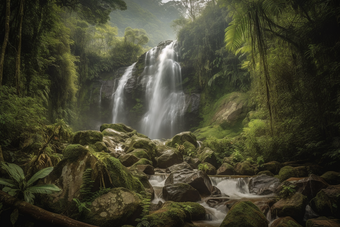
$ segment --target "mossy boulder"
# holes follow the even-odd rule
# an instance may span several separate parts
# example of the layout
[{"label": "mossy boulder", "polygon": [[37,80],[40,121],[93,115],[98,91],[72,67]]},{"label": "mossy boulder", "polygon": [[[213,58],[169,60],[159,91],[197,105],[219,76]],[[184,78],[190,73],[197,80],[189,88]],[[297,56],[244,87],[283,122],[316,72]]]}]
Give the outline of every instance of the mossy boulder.
[{"label": "mossy boulder", "polygon": [[140,158],[144,158],[150,160],[151,160],[150,156],[149,155],[146,151],[147,150],[141,149],[136,149],[129,153],[130,154],[131,154],[135,156],[140,159]]},{"label": "mossy boulder", "polygon": [[217,172],[215,167],[211,164],[207,162],[205,162],[201,163],[198,167],[199,169],[208,175],[216,175],[216,171]]},{"label": "mossy boulder", "polygon": [[82,131],[76,132],[73,138],[73,142],[71,143],[76,144],[87,145],[94,144],[97,142],[102,142],[103,140],[103,134],[99,131],[92,130],[88,130],[86,131]]},{"label": "mossy boulder", "polygon": [[207,162],[211,164],[217,169],[219,167],[218,162],[218,160],[215,153],[214,152],[214,151],[207,147],[205,147],[202,152],[199,156],[199,160],[203,163],[203,162]]},{"label": "mossy boulder", "polygon": [[176,164],[171,166],[167,168],[166,172],[170,173],[173,172],[178,171],[176,170],[187,169],[192,170],[193,168],[186,162],[181,162],[183,163]]},{"label": "mossy boulder", "polygon": [[124,124],[118,123],[116,124],[102,124],[100,127],[100,131],[102,132],[106,129],[108,128],[113,129],[116,131],[126,133],[130,133],[136,130],[134,130],[134,129]]},{"label": "mossy boulder", "polygon": [[286,166],[282,168],[281,168],[279,172],[279,178],[281,182],[289,178],[294,177],[307,177],[308,175],[308,173],[306,167],[302,166],[298,167]]},{"label": "mossy boulder", "polygon": [[167,151],[163,152],[163,154],[157,158],[156,159],[157,163],[157,167],[162,168],[167,168],[173,165],[178,164],[183,162],[183,156],[180,152],[173,148],[170,148],[169,146],[169,148]]},{"label": "mossy boulder", "polygon": [[102,132],[103,136],[108,136],[112,138],[112,139],[115,143],[119,143],[123,142],[128,138],[130,137],[126,134],[126,133],[115,130],[111,128],[107,128],[103,131]]},{"label": "mossy boulder", "polygon": [[74,161],[85,155],[89,152],[89,150],[83,146],[79,144],[70,144],[64,149],[63,153],[64,159],[66,159],[70,161]]},{"label": "mossy boulder", "polygon": [[306,225],[306,227],[340,227],[340,220],[338,219],[323,217],[317,217],[319,218],[311,219],[307,220]]},{"label": "mossy boulder", "polygon": [[297,223],[294,219],[288,216],[286,217],[284,217],[276,219],[270,226],[273,227],[302,227],[301,225]]},{"label": "mossy boulder", "polygon": [[180,183],[176,184],[173,184],[164,186],[162,192],[162,196],[164,200],[169,201],[167,200],[178,202],[194,202],[201,201],[201,198],[199,192],[194,188],[190,185],[185,183]]},{"label": "mossy boulder", "polygon": [[235,174],[238,175],[255,175],[255,172],[253,166],[249,163],[251,162],[245,161],[243,162],[237,163],[235,166]]},{"label": "mossy boulder", "polygon": [[201,220],[205,219],[206,212],[204,207],[197,203],[193,202],[176,202],[166,201],[160,209],[151,214],[146,216],[147,221],[151,224],[152,227],[182,227],[186,226],[191,223],[191,221]]},{"label": "mossy boulder", "polygon": [[273,194],[280,183],[278,178],[277,180],[277,178],[265,175],[258,175],[260,176],[256,176],[250,179],[249,186],[249,191],[251,194],[262,195],[266,195]]},{"label": "mossy boulder", "polygon": [[135,135],[125,141],[125,146],[126,146],[124,150],[127,153],[129,153],[137,149],[144,149],[147,153],[153,162],[155,160],[156,154],[156,144],[151,141],[150,139],[146,138],[139,137]]},{"label": "mossy boulder", "polygon": [[274,176],[274,174],[268,170],[263,170],[265,171],[261,171],[257,173],[257,175],[261,175]]},{"label": "mossy boulder", "polygon": [[329,171],[325,173],[320,177],[322,178],[329,184],[333,185],[337,185],[340,184],[340,173],[338,172],[333,171]]},{"label": "mossy boulder", "polygon": [[217,175],[234,175],[235,173],[234,167],[231,165],[227,163],[223,163],[217,171]]},{"label": "mossy boulder", "polygon": [[272,162],[264,163],[260,168],[260,170],[263,171],[267,170],[274,174],[274,175],[278,174],[282,166],[282,164],[276,161],[270,161]]},{"label": "mossy boulder", "polygon": [[201,162],[199,159],[200,158],[186,157],[184,159],[193,169],[197,169],[199,165]]},{"label": "mossy boulder", "polygon": [[249,201],[242,201],[234,204],[221,224],[220,227],[261,227],[268,226],[268,222],[266,218],[259,208],[251,202]]},{"label": "mossy boulder", "polygon": [[138,159],[140,160],[138,161],[131,166],[131,168],[134,168],[139,165],[151,165],[151,166],[153,165],[152,161],[149,160],[144,158],[140,158],[142,159]]},{"label": "mossy boulder", "polygon": [[131,154],[127,154],[125,155],[121,155],[119,158],[120,161],[124,166],[129,167],[133,165],[134,164],[139,161],[139,160],[140,159],[135,156]]},{"label": "mossy boulder", "polygon": [[324,189],[320,190],[316,196],[316,197],[311,200],[310,203],[311,206],[314,211],[321,215],[328,216],[332,216],[338,218],[340,218],[340,185],[332,185]]},{"label": "mossy boulder", "polygon": [[192,155],[196,154],[196,146],[191,143],[191,142],[186,141],[183,143],[184,149],[184,154],[187,155]]},{"label": "mossy boulder", "polygon": [[90,146],[92,147],[94,151],[99,152],[107,152],[109,151],[105,143],[103,142],[97,142],[94,144]]},{"label": "mossy boulder", "polygon": [[284,217],[289,216],[293,218],[298,221],[302,221],[303,216],[305,211],[305,208],[307,204],[307,197],[300,193],[295,193],[294,195],[288,198],[282,199],[277,202],[271,207],[272,215],[276,215],[279,217]]},{"label": "mossy boulder", "polygon": [[[195,135],[188,131],[189,132],[182,132],[174,136],[171,140],[166,143],[166,145],[171,147],[176,148],[176,145],[182,145],[186,142],[192,143],[191,144],[196,148],[198,147],[197,140]],[[189,146],[188,144],[185,145]]]},{"label": "mossy boulder", "polygon": [[120,226],[124,224],[136,224],[134,220],[140,216],[142,212],[142,201],[136,193],[125,188],[119,187],[121,188],[115,188],[103,195],[95,199],[89,207],[90,211],[86,216],[86,221],[91,224],[103,227]]},{"label": "mossy boulder", "polygon": [[151,165],[137,165],[133,167],[139,171],[144,172],[144,173],[149,175],[153,175],[155,174],[154,167]]}]

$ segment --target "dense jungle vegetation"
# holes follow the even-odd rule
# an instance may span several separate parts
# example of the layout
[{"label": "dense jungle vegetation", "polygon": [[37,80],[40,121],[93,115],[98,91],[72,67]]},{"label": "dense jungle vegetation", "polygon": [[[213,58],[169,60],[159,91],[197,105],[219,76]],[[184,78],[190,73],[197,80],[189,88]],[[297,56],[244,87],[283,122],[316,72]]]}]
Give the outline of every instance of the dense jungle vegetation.
[{"label": "dense jungle vegetation", "polygon": [[[162,4],[160,0],[82,0],[0,0],[0,161],[18,163],[30,177],[43,168],[55,166],[62,160],[62,151],[77,130],[82,129],[87,119],[84,113],[90,109],[89,86],[95,81],[101,79],[100,75],[133,64],[144,53],[164,39],[177,38],[179,46],[182,71],[189,79],[182,82],[186,93],[200,93],[200,105],[199,120],[191,129],[204,144],[214,150],[220,161],[229,156],[259,164],[273,160],[280,161],[306,160],[337,170],[340,159],[340,0],[204,0],[204,4],[197,1],[172,1]],[[235,100],[247,107],[247,112],[235,123],[217,122],[214,116],[227,100]],[[102,161],[101,166],[109,166],[113,169],[120,165],[112,161],[107,163]]]}]

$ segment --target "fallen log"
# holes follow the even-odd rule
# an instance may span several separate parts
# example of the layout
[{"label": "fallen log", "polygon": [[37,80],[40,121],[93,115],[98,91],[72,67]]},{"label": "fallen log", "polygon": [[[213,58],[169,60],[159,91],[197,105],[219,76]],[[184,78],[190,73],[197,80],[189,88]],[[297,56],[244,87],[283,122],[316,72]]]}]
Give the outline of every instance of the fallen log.
[{"label": "fallen log", "polygon": [[19,213],[27,216],[38,223],[45,224],[50,226],[71,227],[99,227],[75,220],[63,215],[50,212],[45,210],[41,208],[28,203],[17,199],[0,190],[0,202],[8,206],[18,209]]}]

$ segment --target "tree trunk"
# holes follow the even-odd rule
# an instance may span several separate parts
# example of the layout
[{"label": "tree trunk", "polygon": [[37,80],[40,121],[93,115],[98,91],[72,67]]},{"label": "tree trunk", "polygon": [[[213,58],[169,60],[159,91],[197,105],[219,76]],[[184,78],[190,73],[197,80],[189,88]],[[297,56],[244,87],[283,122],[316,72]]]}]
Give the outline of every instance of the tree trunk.
[{"label": "tree trunk", "polygon": [[19,213],[25,215],[34,220],[34,222],[48,226],[71,227],[99,227],[97,226],[96,226],[81,222],[62,215],[53,213],[23,201],[21,201],[15,198],[0,190],[0,202],[8,206],[16,208],[19,210]]},{"label": "tree trunk", "polygon": [[3,73],[4,61],[6,49],[8,41],[9,34],[9,30],[10,12],[10,0],[6,0],[6,7],[5,24],[5,35],[1,51],[0,62],[0,89],[2,85]]},{"label": "tree trunk", "polygon": [[16,67],[15,76],[17,92],[17,95],[20,95],[20,83],[19,85],[20,79],[20,75],[21,57],[21,53],[22,35],[22,28],[24,12],[24,1],[26,0],[21,0],[20,3],[19,14],[20,18],[19,33],[19,37],[17,53],[16,60]]}]

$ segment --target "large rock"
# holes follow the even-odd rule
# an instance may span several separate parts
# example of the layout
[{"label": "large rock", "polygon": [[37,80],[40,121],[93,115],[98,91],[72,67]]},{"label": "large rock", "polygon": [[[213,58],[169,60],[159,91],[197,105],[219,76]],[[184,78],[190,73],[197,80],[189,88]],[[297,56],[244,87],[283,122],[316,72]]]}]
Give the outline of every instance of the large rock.
[{"label": "large rock", "polygon": [[166,172],[170,172],[168,173],[174,172],[178,170],[186,169],[190,170],[194,170],[193,169],[187,162],[181,162],[183,163],[173,165],[167,168]]},{"label": "large rock", "polygon": [[91,224],[103,227],[120,226],[126,224],[135,224],[134,220],[140,216],[142,212],[142,203],[141,199],[137,195],[137,194],[125,188],[115,188],[107,193],[95,199],[89,207],[90,211],[87,215],[87,222]]},{"label": "large rock", "polygon": [[97,142],[102,142],[103,138],[103,136],[101,132],[99,131],[92,130],[89,130],[85,131],[80,131],[75,134],[73,138],[73,142],[71,143],[76,144],[87,145],[94,144]]},{"label": "large rock", "polygon": [[137,157],[138,158],[145,158],[151,160],[151,159],[149,155],[146,151],[147,150],[141,149],[136,149],[134,150],[128,154],[131,154]]},{"label": "large rock", "polygon": [[183,158],[182,154],[175,149],[169,147],[169,149],[163,153],[160,157],[156,158],[158,168],[167,168],[173,165],[178,164],[183,162]]},{"label": "large rock", "polygon": [[296,192],[299,192],[307,197],[309,200],[315,197],[316,195],[320,190],[328,187],[328,184],[320,177],[316,175],[312,174],[305,178],[289,178],[278,187],[277,188],[277,193],[279,193],[282,189],[283,185],[288,183],[291,187],[293,187]]},{"label": "large rock", "polygon": [[117,124],[102,124],[100,127],[100,131],[102,132],[106,129],[112,129],[116,131],[126,133],[130,133],[135,131],[134,129],[124,124],[119,123]]},{"label": "large rock", "polygon": [[154,167],[150,165],[146,164],[148,165],[136,165],[135,168],[139,171],[144,172],[144,173],[149,175],[153,175],[155,174]]},{"label": "large rock", "polygon": [[253,194],[262,195],[266,195],[273,194],[278,186],[280,182],[279,183],[279,179],[265,175],[261,175],[251,178],[251,179],[249,183],[249,192]]},{"label": "large rock", "polygon": [[123,142],[128,138],[130,137],[125,133],[120,131],[118,131],[116,130],[111,128],[107,128],[101,133],[105,136],[109,136],[113,138],[112,139],[117,143],[121,143]]},{"label": "large rock", "polygon": [[176,148],[177,145],[182,145],[186,142],[188,142],[195,146],[196,149],[198,146],[196,136],[190,132],[182,132],[180,133],[175,135],[170,141],[166,143],[166,145],[171,147]]},{"label": "large rock", "polygon": [[190,170],[184,169],[171,173],[165,181],[165,185],[168,185],[180,183],[185,183],[189,184],[194,188],[199,191],[200,195],[204,196],[208,196],[212,193],[213,189],[210,179],[206,174],[201,171],[197,170]]},{"label": "large rock", "polygon": [[332,185],[324,189],[320,190],[316,196],[315,198],[310,201],[310,204],[313,210],[317,213],[321,215],[328,216],[332,216],[338,218],[340,218],[340,185]]},{"label": "large rock", "polygon": [[234,167],[231,165],[227,163],[223,163],[217,171],[217,175],[234,175],[235,173]]},{"label": "large rock", "polygon": [[127,153],[133,152],[134,150],[139,149],[144,149],[147,153],[153,162],[155,160],[156,154],[156,144],[151,141],[150,139],[146,138],[139,137],[135,135],[125,141],[125,147],[124,151]]},{"label": "large rock", "polygon": [[274,222],[272,222],[270,226],[273,227],[302,227],[301,225],[297,223],[294,219],[288,216],[286,217],[284,217],[276,219]]},{"label": "large rock", "polygon": [[340,184],[340,173],[338,172],[333,171],[329,171],[325,173],[320,177],[322,178],[329,184],[333,185],[337,185]]},{"label": "large rock", "polygon": [[179,184],[175,184],[167,185],[163,187],[162,196],[164,200],[169,201],[167,200],[178,202],[196,202],[201,200],[199,192],[194,188],[191,185],[183,183],[177,183]]},{"label": "large rock", "polygon": [[129,167],[133,165],[134,164],[139,161],[139,160],[140,159],[135,156],[131,154],[127,154],[125,155],[121,155],[119,158],[120,161],[124,166]]},{"label": "large rock", "polygon": [[199,165],[199,169],[208,175],[216,175],[217,170],[216,169],[213,165],[207,162],[204,162]]},{"label": "large rock", "polygon": [[272,211],[272,216],[276,216],[281,217],[289,216],[293,218],[298,221],[302,221],[304,213],[307,202],[307,198],[303,195],[300,193],[295,193],[292,197],[280,200],[273,205],[271,209]]},{"label": "large rock", "polygon": [[235,164],[235,174],[238,175],[255,175],[255,173],[254,169],[251,164],[247,161],[244,162]]},{"label": "large rock", "polygon": [[263,213],[259,210],[259,208],[249,201],[240,201],[242,202],[238,202],[232,206],[227,215],[224,219],[220,227],[263,227],[268,226],[268,222],[266,218]]},{"label": "large rock", "polygon": [[83,146],[79,144],[70,144],[64,149],[63,153],[64,159],[67,159],[69,161],[75,161],[80,158],[81,158],[87,154],[88,154],[89,150]]},{"label": "large rock", "polygon": [[214,151],[207,147],[205,147],[202,152],[199,156],[199,160],[203,163],[203,162],[207,162],[211,164],[212,164],[217,170],[219,166],[218,164],[218,160],[215,153],[214,152]]},{"label": "large rock", "polygon": [[186,157],[185,160],[193,169],[198,169],[198,167],[201,162],[199,159],[199,158]]},{"label": "large rock", "polygon": [[294,177],[306,177],[308,176],[308,172],[306,168],[307,167],[302,166],[296,167],[286,166],[282,168],[281,168],[279,172],[279,178],[281,182],[289,178]]},{"label": "large rock", "polygon": [[320,218],[312,219],[307,220],[306,225],[306,227],[340,227],[340,220],[338,219],[331,219],[324,217],[318,217]]},{"label": "large rock", "polygon": [[264,171],[267,170],[274,174],[275,175],[277,175],[279,172],[282,166],[282,164],[276,161],[270,161],[272,162],[264,163],[260,168],[260,170]]}]

